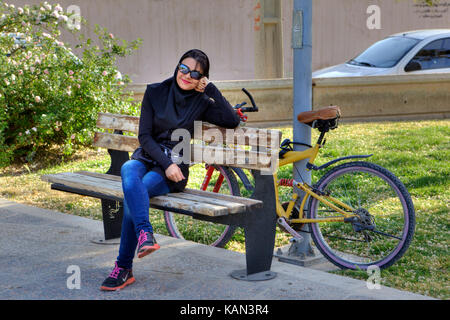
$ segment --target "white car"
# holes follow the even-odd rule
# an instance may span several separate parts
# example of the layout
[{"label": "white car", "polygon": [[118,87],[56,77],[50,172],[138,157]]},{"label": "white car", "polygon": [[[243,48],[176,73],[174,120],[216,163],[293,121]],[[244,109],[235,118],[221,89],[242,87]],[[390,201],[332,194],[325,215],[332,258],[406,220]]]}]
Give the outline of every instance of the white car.
[{"label": "white car", "polygon": [[450,73],[450,29],[430,29],[428,30],[421,30],[404,32],[395,34],[375,43],[359,55],[345,63],[326,68],[313,72],[312,77],[317,78],[388,75],[436,73]]}]

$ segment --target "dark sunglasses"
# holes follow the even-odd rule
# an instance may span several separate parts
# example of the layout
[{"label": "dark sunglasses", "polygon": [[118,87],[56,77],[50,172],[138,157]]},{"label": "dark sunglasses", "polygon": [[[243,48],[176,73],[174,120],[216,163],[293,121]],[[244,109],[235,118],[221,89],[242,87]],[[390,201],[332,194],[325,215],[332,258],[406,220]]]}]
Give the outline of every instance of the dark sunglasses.
[{"label": "dark sunglasses", "polygon": [[199,80],[204,76],[198,71],[194,70],[190,70],[188,66],[185,65],[180,63],[178,66],[178,69],[181,73],[186,74],[190,73],[190,76],[192,79]]}]

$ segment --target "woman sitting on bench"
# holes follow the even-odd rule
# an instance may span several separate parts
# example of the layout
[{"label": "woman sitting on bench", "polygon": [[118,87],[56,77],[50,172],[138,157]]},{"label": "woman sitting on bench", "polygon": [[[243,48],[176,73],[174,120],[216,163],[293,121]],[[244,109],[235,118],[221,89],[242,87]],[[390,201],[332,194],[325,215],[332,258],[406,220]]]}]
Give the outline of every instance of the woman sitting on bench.
[{"label": "woman sitting on bench", "polygon": [[229,103],[209,79],[209,59],[205,53],[195,48],[185,53],[180,59],[175,71],[174,76],[160,83],[148,85],[142,102],[138,137],[140,146],[133,154],[130,160],[121,167],[122,184],[124,196],[124,207],[119,254],[113,270],[101,285],[101,290],[115,291],[135,282],[132,272],[132,264],[136,249],[138,258],[141,258],[160,248],[153,235],[153,230],[149,218],[149,198],[171,192],[180,192],[186,187],[189,171],[189,163],[176,164],[171,161],[171,150],[179,142],[171,140],[171,134],[176,129],[182,128],[188,130],[192,137],[194,129],[194,120],[206,121],[219,126],[229,128],[236,128],[241,120]]}]

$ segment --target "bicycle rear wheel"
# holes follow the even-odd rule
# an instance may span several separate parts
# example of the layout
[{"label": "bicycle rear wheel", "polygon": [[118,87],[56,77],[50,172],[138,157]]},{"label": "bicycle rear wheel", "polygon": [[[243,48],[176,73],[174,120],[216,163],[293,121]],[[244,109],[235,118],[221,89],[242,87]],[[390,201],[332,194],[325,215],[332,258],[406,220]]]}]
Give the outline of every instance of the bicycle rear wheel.
[{"label": "bicycle rear wheel", "polygon": [[[191,216],[164,211],[164,216],[165,224],[170,236],[188,240],[217,247],[224,247],[234,234],[236,227],[198,220],[194,220]],[[240,192],[238,183],[234,174],[228,167],[214,166],[215,169],[207,186],[205,191],[216,192],[238,196],[240,196]],[[205,171],[201,170],[203,177]],[[189,179],[194,178],[190,176]]]},{"label": "bicycle rear wheel", "polygon": [[[337,166],[322,177],[316,185],[320,191],[327,192],[333,197],[351,206],[360,218],[357,223],[329,222],[311,223],[311,235],[315,244],[320,251],[329,261],[343,269],[360,269],[365,270],[370,266],[375,265],[382,269],[390,266],[404,254],[409,246],[414,233],[415,223],[414,207],[410,195],[401,181],[394,175],[383,167],[367,162],[351,162]],[[340,216],[337,212],[322,203],[314,198],[310,198],[308,218],[323,218],[333,216]]]}]

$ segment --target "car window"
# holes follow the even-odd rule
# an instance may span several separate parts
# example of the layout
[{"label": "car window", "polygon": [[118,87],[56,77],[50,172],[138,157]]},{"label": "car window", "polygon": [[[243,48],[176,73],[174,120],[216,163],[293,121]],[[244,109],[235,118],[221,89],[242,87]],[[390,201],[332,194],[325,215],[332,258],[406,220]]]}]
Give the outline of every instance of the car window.
[{"label": "car window", "polygon": [[450,68],[450,38],[446,38],[433,41],[420,50],[414,57],[411,61],[420,64],[420,70],[425,70],[445,68]]},{"label": "car window", "polygon": [[395,66],[404,56],[408,52],[420,41],[417,39],[411,38],[400,36],[402,37],[389,37],[375,43],[355,58],[349,61],[348,63],[358,65],[362,65],[381,68],[389,68]]}]

